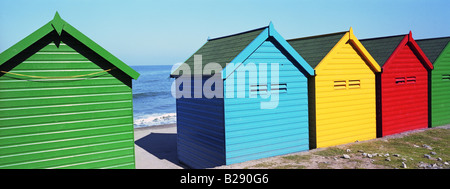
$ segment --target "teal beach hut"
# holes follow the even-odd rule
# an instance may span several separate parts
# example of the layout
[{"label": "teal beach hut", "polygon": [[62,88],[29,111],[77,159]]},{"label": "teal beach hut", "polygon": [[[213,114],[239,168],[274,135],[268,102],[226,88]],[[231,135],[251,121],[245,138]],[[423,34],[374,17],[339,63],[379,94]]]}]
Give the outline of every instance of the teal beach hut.
[{"label": "teal beach hut", "polygon": [[180,66],[172,71],[171,77],[177,78],[175,84],[177,91],[176,107],[177,111],[177,142],[178,158],[180,162],[194,168],[206,168],[223,165],[227,165],[251,160],[302,151],[309,150],[308,111],[308,78],[314,75],[314,70],[305,61],[285,40],[273,27],[270,23],[268,26],[236,34],[207,40],[207,42]]}]

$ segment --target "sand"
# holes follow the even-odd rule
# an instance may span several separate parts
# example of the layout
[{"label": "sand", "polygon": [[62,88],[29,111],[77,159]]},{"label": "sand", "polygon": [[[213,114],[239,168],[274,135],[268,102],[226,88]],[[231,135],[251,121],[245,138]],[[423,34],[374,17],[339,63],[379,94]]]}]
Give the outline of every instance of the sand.
[{"label": "sand", "polygon": [[[155,126],[134,129],[135,143],[135,151],[136,169],[186,169],[187,167],[179,163],[177,156],[177,135],[176,124],[171,124],[167,125]],[[286,155],[278,156],[249,161],[235,164],[215,167],[214,169],[231,169],[256,168],[255,165],[262,163],[276,163],[281,161],[282,157]],[[428,129],[419,129],[419,130],[410,131],[381,138],[374,139],[367,141],[361,141],[363,142],[367,142],[379,140],[385,140],[389,138],[396,138],[405,136],[411,133],[420,132]],[[310,154],[316,151],[324,149],[315,149],[307,151],[288,154],[287,155],[301,155]],[[313,156],[311,161],[314,162],[329,161],[320,156]],[[352,167],[342,162],[338,165],[345,167]],[[450,125],[438,127],[439,128],[450,129]],[[306,166],[306,168],[314,169],[315,168]],[[378,167],[366,167],[370,169]],[[345,145],[352,145],[351,144],[343,144]],[[428,128],[431,129],[435,128]]]},{"label": "sand", "polygon": [[168,125],[154,126],[142,128],[134,128],[135,146],[135,151],[136,169],[182,169],[187,168],[178,162],[177,156],[176,141],[177,140],[176,133],[176,124],[170,124]]}]

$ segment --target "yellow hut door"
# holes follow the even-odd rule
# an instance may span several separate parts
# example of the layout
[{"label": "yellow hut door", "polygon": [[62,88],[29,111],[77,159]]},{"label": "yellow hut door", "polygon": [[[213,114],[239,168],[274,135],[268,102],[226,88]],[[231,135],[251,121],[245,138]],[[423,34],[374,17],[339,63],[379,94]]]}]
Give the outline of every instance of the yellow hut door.
[{"label": "yellow hut door", "polygon": [[316,92],[316,134],[317,148],[325,147],[365,140],[376,138],[376,97],[375,74],[353,45],[349,42],[347,33],[325,57],[316,68],[315,88]]}]

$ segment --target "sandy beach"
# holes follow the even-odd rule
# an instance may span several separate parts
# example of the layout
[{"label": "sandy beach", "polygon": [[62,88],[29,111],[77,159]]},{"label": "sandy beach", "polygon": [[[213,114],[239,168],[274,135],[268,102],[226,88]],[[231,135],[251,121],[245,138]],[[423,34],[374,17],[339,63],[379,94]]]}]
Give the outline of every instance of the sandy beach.
[{"label": "sandy beach", "polygon": [[[177,133],[176,124],[170,124],[166,125],[154,126],[134,129],[135,143],[135,151],[136,169],[186,169],[187,167],[179,163],[177,156]],[[307,151],[266,158],[250,161],[229,165],[214,167],[214,169],[239,169],[251,167],[261,163],[275,163],[281,161],[282,156],[297,155],[307,155],[319,151],[327,149],[326,147],[321,149],[315,149]],[[395,138],[401,138],[411,134],[434,129],[450,129],[450,125],[446,125],[446,126],[410,131],[394,135],[360,142],[361,143],[365,143],[373,141],[385,140]],[[325,157],[315,157],[316,159],[312,160],[313,162],[323,160]],[[359,143],[350,143],[338,146],[347,146]],[[341,166],[346,166],[345,162],[341,162]],[[376,167],[364,167],[370,169]]]},{"label": "sandy beach", "polygon": [[177,140],[176,133],[176,124],[167,124],[169,125],[151,126],[152,127],[136,128],[134,129],[135,145],[135,151],[136,169],[183,169],[187,167],[179,164],[177,157],[176,140]]}]

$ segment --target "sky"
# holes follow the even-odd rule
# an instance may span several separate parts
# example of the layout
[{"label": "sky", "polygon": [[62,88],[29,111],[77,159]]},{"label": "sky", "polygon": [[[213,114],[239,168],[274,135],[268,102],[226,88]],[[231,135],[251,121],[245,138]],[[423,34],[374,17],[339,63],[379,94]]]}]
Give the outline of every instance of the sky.
[{"label": "sky", "polygon": [[418,39],[450,36],[450,0],[444,0],[262,0],[116,0],[0,0],[0,53],[27,36],[51,20],[57,11],[63,19],[108,51],[129,65],[170,65],[183,62],[204,44],[209,37],[214,38],[242,32],[266,26],[271,22],[283,38],[288,39],[345,31],[352,27],[355,35],[360,39],[402,34],[406,34],[411,30],[414,38]]}]

